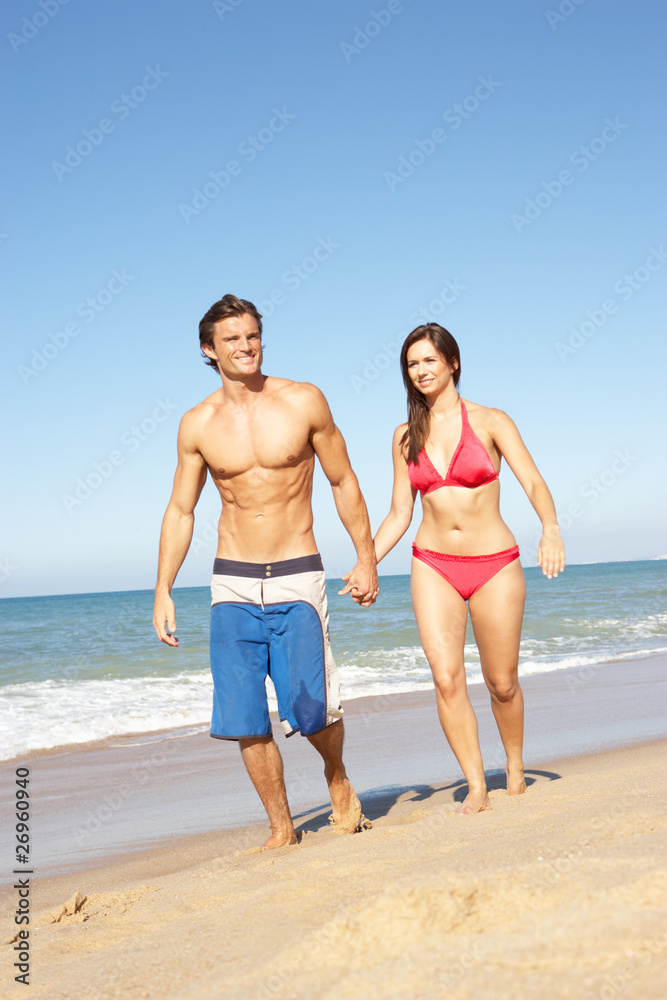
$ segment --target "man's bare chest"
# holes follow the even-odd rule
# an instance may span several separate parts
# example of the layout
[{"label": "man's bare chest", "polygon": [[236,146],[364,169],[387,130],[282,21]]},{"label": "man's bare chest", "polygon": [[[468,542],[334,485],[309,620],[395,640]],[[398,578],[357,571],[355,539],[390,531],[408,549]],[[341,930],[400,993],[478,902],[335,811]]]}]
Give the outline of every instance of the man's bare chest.
[{"label": "man's bare chest", "polygon": [[313,451],[309,438],[310,429],[307,421],[290,413],[272,410],[267,411],[250,419],[241,419],[237,416],[227,417],[221,415],[208,423],[199,443],[200,450],[213,476],[223,476],[227,478],[241,475],[253,469],[275,470],[293,468],[305,460],[312,458]]}]

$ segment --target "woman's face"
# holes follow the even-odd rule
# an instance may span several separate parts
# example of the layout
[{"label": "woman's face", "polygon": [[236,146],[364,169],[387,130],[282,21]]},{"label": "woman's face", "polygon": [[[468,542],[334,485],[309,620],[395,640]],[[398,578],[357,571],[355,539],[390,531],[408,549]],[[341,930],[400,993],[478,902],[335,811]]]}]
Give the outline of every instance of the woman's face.
[{"label": "woman's face", "polygon": [[442,391],[451,380],[455,367],[450,366],[428,338],[415,342],[409,349],[406,356],[407,368],[410,379],[417,389],[427,397]]}]

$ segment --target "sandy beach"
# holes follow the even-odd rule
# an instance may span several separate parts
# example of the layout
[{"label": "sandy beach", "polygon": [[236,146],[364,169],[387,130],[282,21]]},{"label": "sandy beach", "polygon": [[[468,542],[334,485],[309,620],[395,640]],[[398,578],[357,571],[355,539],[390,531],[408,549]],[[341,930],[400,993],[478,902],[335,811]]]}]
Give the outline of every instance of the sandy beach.
[{"label": "sandy beach", "polygon": [[[373,829],[350,837],[333,834],[318,759],[303,739],[282,740],[289,792],[302,843],[276,852],[257,852],[267,828],[235,750],[197,733],[149,742],[146,737],[30,755],[36,822],[30,948],[30,996],[42,998],[277,998],[550,998],[656,998],[665,995],[667,943],[664,768],[667,740],[659,739],[664,702],[664,657],[607,665],[592,675],[560,671],[523,680],[528,712],[526,796],[507,797],[486,689],[471,686],[491,788],[492,811],[464,820],[454,812],[466,790],[439,729],[431,694],[354,700],[347,707],[347,762]],[[14,910],[16,893],[5,880],[4,910]],[[10,971],[4,995],[21,995]],[[6,970],[12,966],[13,944],[2,946]]]}]

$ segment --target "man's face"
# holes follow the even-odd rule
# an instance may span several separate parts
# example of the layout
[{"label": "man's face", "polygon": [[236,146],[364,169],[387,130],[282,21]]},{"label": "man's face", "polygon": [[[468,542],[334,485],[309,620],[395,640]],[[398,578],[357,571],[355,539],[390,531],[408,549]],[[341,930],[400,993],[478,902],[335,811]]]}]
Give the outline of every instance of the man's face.
[{"label": "man's face", "polygon": [[223,319],[216,324],[213,340],[213,348],[204,346],[204,351],[210,359],[217,360],[223,373],[232,378],[238,379],[255,375],[261,369],[262,359],[261,336],[255,318],[247,314]]}]

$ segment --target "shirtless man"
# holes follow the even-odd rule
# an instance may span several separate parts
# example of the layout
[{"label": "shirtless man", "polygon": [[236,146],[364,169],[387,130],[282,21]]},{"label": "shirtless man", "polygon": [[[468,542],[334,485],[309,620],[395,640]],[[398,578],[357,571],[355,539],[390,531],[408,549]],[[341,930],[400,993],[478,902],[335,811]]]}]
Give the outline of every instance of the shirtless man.
[{"label": "shirtless man", "polygon": [[262,848],[270,849],[297,842],[286,793],[281,755],[272,735],[265,690],[267,672],[275,685],[281,723],[288,736],[299,730],[321,754],[333,808],[332,823],[342,832],[355,832],[368,826],[342,760],[343,726],[337,670],[330,650],[324,575],[314,536],[311,497],[315,454],[331,485],[337,511],[357,551],[357,562],[340,594],[350,593],[355,602],[368,607],[378,596],[376,562],[366,507],[341,434],[334,423],[325,396],[313,385],[262,375],[261,316],[252,303],[227,294],[212,306],[200,323],[200,344],[207,361],[221,376],[223,386],[183,416],[178,435],[178,461],[173,490],[162,525],[153,623],[160,640],[177,647],[175,611],[170,592],[192,540],[195,508],[209,472],[221,495],[222,509],[212,587],[211,654],[214,694],[211,736],[239,742],[245,766],[267,812],[272,831]]}]

